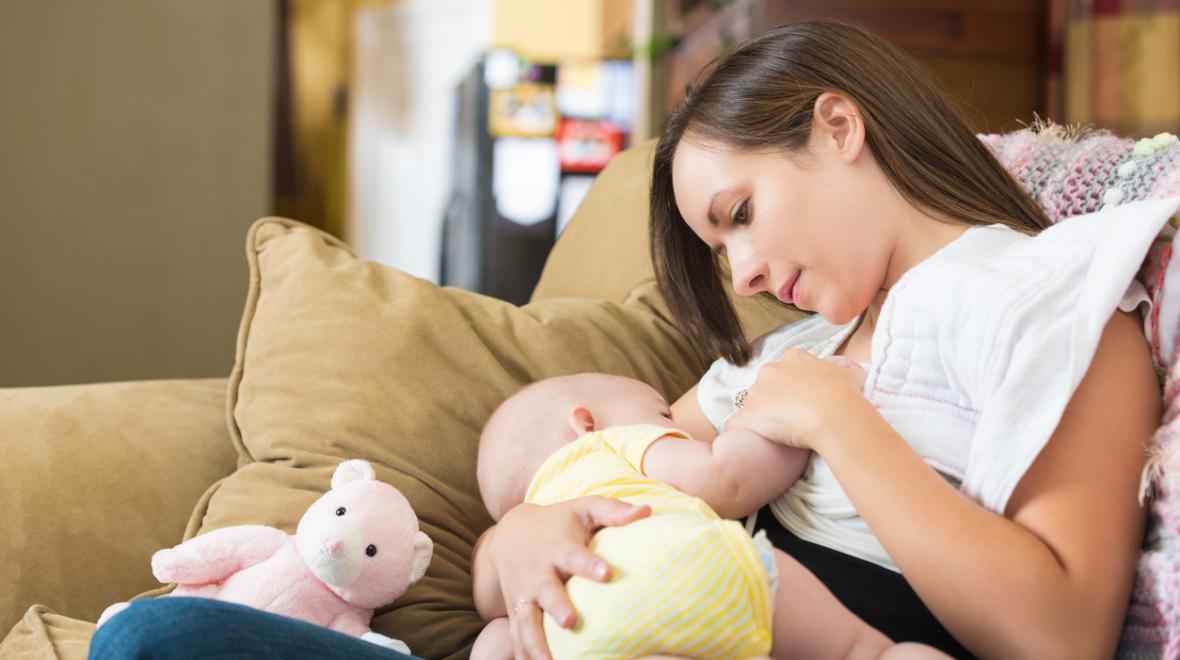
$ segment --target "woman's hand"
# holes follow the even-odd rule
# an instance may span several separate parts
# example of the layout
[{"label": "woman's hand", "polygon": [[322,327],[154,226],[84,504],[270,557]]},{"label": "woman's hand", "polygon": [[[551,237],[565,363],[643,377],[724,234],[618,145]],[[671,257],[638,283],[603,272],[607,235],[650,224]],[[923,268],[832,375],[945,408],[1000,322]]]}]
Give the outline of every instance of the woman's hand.
[{"label": "woman's hand", "polygon": [[785,445],[820,451],[821,438],[827,435],[820,432],[831,429],[840,419],[857,412],[859,407],[872,406],[862,395],[866,374],[854,360],[841,356],[821,359],[800,348],[791,348],[777,361],[761,367],[755,382],[745,395],[743,407],[727,420],[726,427],[745,427],[775,442]]},{"label": "woman's hand", "polygon": [[822,359],[838,366],[846,368],[843,374],[848,383],[853,386],[858,393],[863,392],[864,385],[867,378],[867,374],[857,361],[842,355],[833,355]]},{"label": "woman's hand", "polygon": [[595,496],[590,496],[546,506],[523,504],[516,506],[502,517],[488,541],[488,556],[498,574],[507,612],[516,658],[550,658],[542,625],[542,612],[547,612],[562,627],[573,627],[577,615],[562,585],[572,574],[604,583],[611,578],[611,567],[585,547],[595,532],[605,526],[625,525],[650,514],[650,507],[629,505],[621,501]]}]

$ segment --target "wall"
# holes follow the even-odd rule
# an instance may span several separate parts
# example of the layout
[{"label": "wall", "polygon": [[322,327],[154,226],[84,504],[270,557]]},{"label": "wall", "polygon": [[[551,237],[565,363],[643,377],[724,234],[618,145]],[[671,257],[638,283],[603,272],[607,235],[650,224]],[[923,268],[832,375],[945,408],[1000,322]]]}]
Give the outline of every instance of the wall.
[{"label": "wall", "polygon": [[350,213],[344,236],[363,258],[391,265],[422,278],[438,282],[443,211],[450,188],[455,115],[455,90],[491,41],[491,0],[404,0],[393,5],[358,8],[354,21],[354,59],[350,100],[349,159]]},{"label": "wall", "polygon": [[269,94],[273,6],[269,0],[124,0],[100,3],[89,0],[4,0],[0,15],[0,79],[5,82],[0,111],[0,387],[152,378],[228,376],[247,283],[243,241],[248,224],[269,210]]}]

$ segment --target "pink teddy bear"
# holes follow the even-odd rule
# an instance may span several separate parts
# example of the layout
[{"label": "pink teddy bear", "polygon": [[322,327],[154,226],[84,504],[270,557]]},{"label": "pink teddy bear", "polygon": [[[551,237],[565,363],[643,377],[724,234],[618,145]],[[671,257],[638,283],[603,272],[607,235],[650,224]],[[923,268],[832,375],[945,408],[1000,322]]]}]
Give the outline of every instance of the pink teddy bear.
[{"label": "pink teddy bear", "polygon": [[[294,535],[263,525],[241,525],[214,530],[169,549],[158,551],[151,559],[153,573],[160,582],[179,584],[170,595],[205,597],[237,603],[322,625],[409,655],[409,648],[403,643],[372,631],[369,624],[375,609],[392,602],[423,576],[432,556],[432,542],[419,528],[417,518],[406,498],[393,486],[376,480],[375,472],[367,460],[342,461],[332,476],[331,489],[314,502],[302,518]],[[98,621],[99,627],[130,604],[119,602],[107,608]]]}]

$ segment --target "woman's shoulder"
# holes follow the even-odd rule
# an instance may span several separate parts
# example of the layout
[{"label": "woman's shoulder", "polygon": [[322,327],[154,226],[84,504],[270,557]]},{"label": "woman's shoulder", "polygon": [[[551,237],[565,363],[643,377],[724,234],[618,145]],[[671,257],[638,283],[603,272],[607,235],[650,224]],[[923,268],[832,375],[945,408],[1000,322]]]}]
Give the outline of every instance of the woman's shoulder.
[{"label": "woman's shoulder", "polygon": [[999,265],[1011,259],[1013,255],[1024,249],[1036,238],[1003,224],[997,223],[990,225],[979,225],[971,227],[963,236],[928,260],[913,269],[917,277],[910,277],[906,283],[909,288],[931,288],[941,284],[947,289],[948,279],[972,276],[983,270],[991,271],[993,275],[1014,275],[1024,264]]},{"label": "woman's shoulder", "polygon": [[[1078,289],[1092,285],[1091,263],[1100,243],[1092,237],[1067,236],[1065,232],[1046,230],[1036,235],[1029,235],[1006,225],[998,224],[973,226],[962,238],[909,272],[894,300],[898,312],[906,316],[918,315],[937,320],[939,325],[952,324],[978,328],[981,323],[996,330],[999,324],[985,320],[1020,313],[1025,324],[1034,316],[1048,314],[1057,305],[1037,303],[1075,297]],[[1130,258],[1125,254],[1122,261],[1129,263]],[[1108,264],[1101,264],[1104,270],[1111,270]],[[1134,252],[1123,247],[1123,253]]]},{"label": "woman's shoulder", "polygon": [[1050,437],[1093,359],[1107,326],[1112,326],[1109,352],[1139,352],[1138,367],[1150,369],[1146,343],[1135,309],[1144,298],[1134,279],[1148,249],[1169,217],[1180,207],[1180,199],[1157,203],[1136,203],[1062,221],[976,268],[976,276],[959,296],[969,302],[950,316],[948,349],[959,359],[951,361],[981,414],[976,423],[971,465],[963,483],[963,490],[996,511],[1002,511],[1011,491]]},{"label": "woman's shoulder", "polygon": [[1060,275],[1062,268],[1088,273],[1087,279],[1121,273],[1129,267],[1137,270],[1148,246],[1180,204],[1180,196],[1168,199],[1140,201],[1066,219],[1050,226],[1032,236],[1000,223],[974,226],[947,251],[950,258],[930,259],[931,267],[922,270],[915,284],[930,288],[970,276],[998,288],[1043,289],[1048,281],[1057,286],[1077,286],[1087,282],[1065,280]]}]

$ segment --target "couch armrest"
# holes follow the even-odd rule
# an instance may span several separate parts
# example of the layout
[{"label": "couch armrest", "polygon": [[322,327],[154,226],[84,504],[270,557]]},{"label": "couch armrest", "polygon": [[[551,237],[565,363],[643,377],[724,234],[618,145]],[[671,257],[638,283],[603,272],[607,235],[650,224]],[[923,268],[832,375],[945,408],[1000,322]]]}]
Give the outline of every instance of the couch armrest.
[{"label": "couch armrest", "polygon": [[0,559],[0,631],[8,631],[32,604],[41,603],[69,616],[94,621],[106,606],[158,586],[150,571],[150,555],[156,550],[180,543],[193,508],[210,485],[235,471],[237,455],[228,437],[225,416],[226,378],[216,378],[0,389]]}]

